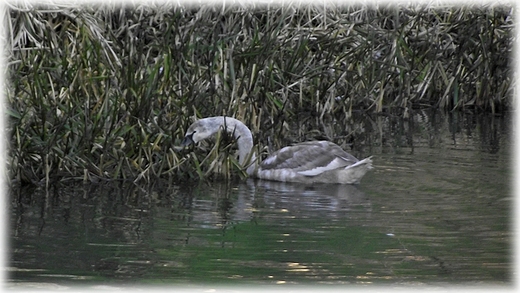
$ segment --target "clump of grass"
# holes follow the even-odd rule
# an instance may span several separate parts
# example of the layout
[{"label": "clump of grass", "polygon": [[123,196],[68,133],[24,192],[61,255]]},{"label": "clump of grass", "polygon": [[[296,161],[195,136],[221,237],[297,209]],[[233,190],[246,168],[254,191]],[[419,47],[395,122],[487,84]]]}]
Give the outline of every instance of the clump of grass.
[{"label": "clump of grass", "polygon": [[[475,6],[447,7],[420,5],[404,6],[263,6],[255,7],[206,5],[189,7],[166,3],[116,7],[90,5],[80,6],[9,6],[8,47],[9,51],[7,99],[10,136],[9,169],[11,177],[22,182],[47,182],[65,177],[87,180],[113,179],[150,180],[161,176],[181,180],[214,176],[227,178],[243,175],[233,155],[233,141],[218,143],[207,152],[178,152],[171,147],[178,144],[193,117],[224,115],[241,119],[251,128],[260,145],[278,148],[288,143],[305,139],[309,128],[323,128],[333,120],[349,125],[356,113],[391,113],[407,116],[416,108],[439,108],[449,110],[480,110],[498,112],[509,108],[513,80],[511,62],[513,21],[511,6]],[[341,133],[345,138],[365,127],[361,125]]]}]

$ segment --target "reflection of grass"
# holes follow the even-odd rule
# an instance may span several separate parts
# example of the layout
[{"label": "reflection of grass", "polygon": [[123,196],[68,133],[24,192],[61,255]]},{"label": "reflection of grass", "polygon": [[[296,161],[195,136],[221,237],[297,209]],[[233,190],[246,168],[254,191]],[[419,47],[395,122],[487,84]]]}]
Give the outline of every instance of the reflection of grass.
[{"label": "reflection of grass", "polygon": [[[95,232],[95,227],[87,233],[77,227],[71,226],[61,226],[54,223],[48,223],[46,229],[50,230],[34,238],[24,237],[24,239],[31,239],[24,243],[16,243],[15,247],[26,249],[30,253],[15,252],[13,257],[23,264],[23,270],[13,272],[8,278],[15,281],[22,280],[22,285],[26,282],[34,282],[68,284],[68,283],[76,285],[84,283],[116,282],[139,274],[139,267],[132,261],[143,260],[136,257],[136,245],[118,243]],[[67,239],[54,240],[48,238],[57,236],[59,238],[63,235],[67,235]],[[17,267],[17,260],[12,265]],[[55,229],[59,231],[49,231]]]},{"label": "reflection of grass", "polygon": [[179,268],[168,269],[172,275],[164,276],[165,280],[180,281],[187,280],[194,283],[203,282],[209,282],[214,283],[227,282],[233,279],[261,280],[265,278],[267,280],[268,276],[283,272],[276,264],[278,264],[276,248],[278,243],[276,242],[277,234],[263,226],[252,223],[240,223],[229,227],[225,230],[217,229],[212,230],[202,229],[191,232],[189,237],[203,239],[191,244],[189,239],[187,245],[178,246],[167,249],[160,250],[159,266],[149,274],[157,279],[157,271],[164,275],[164,268],[160,264],[173,260],[180,263]]},{"label": "reflection of grass", "polygon": [[[354,5],[336,6],[323,10],[322,6],[248,8],[230,5],[216,7],[207,5],[190,9],[169,4],[114,8],[110,7],[61,5],[30,7],[20,7],[10,4],[7,44],[9,84],[7,91],[10,153],[7,162],[11,177],[24,182],[54,181],[67,176],[91,181],[97,178],[151,180],[157,177],[168,177],[184,180],[217,176],[226,178],[243,176],[232,155],[232,146],[225,142],[208,153],[182,153],[171,146],[178,145],[192,117],[227,115],[243,120],[253,131],[259,145],[268,146],[268,138],[276,149],[291,142],[322,136],[330,138],[345,145],[361,140],[371,131],[372,122],[353,123],[352,116],[383,112],[409,118],[416,108],[432,107],[442,109],[484,109],[494,112],[507,108],[513,82],[509,60],[512,49],[512,9],[507,6],[426,7],[421,5],[405,7],[370,7]],[[341,129],[333,132],[327,127],[334,124],[341,125]]]},{"label": "reflection of grass", "polygon": [[[508,240],[511,236],[506,227],[508,216],[502,213],[507,202],[499,202],[471,199],[472,210],[465,210],[466,205],[449,200],[465,200],[463,195],[442,198],[435,196],[420,194],[401,196],[387,192],[384,197],[369,191],[372,204],[372,211],[347,211],[344,217],[328,217],[320,213],[304,214],[290,208],[284,211],[259,208],[253,212],[254,219],[248,222],[224,222],[226,205],[224,195],[229,195],[228,185],[216,183],[210,191],[223,197],[208,195],[208,186],[201,186],[196,190],[191,189],[198,201],[208,205],[189,208],[181,204],[194,201],[183,197],[183,192],[175,192],[169,203],[165,198],[160,207],[143,206],[152,211],[141,214],[143,205],[132,203],[135,194],[130,187],[123,187],[120,192],[108,191],[120,200],[82,203],[80,193],[70,196],[83,204],[72,204],[72,215],[65,225],[59,214],[49,215],[45,224],[46,236],[24,237],[25,242],[14,244],[24,268],[45,268],[50,276],[37,276],[38,272],[17,272],[12,274],[21,280],[80,283],[113,282],[159,284],[199,284],[242,285],[252,283],[270,284],[277,282],[355,284],[366,282],[378,284],[412,282],[418,283],[478,281],[508,282]],[[102,228],[81,221],[84,215],[97,222],[101,217],[118,218],[116,222]],[[214,213],[218,211],[218,220],[205,221],[203,227],[194,215],[195,212]],[[36,233],[39,221],[35,221],[29,231]],[[142,215],[142,221],[126,221]],[[87,276],[84,280],[72,279],[76,276]],[[237,201],[230,192],[231,204]],[[95,198],[107,199],[100,193]],[[147,192],[138,188],[137,194]],[[384,233],[396,233],[393,237]],[[360,186],[366,191],[367,186]]]},{"label": "reflection of grass", "polygon": [[[471,275],[479,275],[481,281],[495,281],[499,282],[510,281],[510,277],[507,273],[511,264],[508,244],[495,235],[490,234],[486,236],[474,231],[464,231],[469,222],[461,221],[450,226],[454,231],[446,228],[450,224],[443,223],[431,223],[431,232],[420,235],[410,235],[402,239],[403,243],[413,251],[415,257],[404,262],[396,269],[396,273],[410,274],[410,270],[415,270],[413,274],[417,276],[426,275],[445,277],[451,282],[462,282],[475,279]],[[423,270],[417,270],[418,261],[422,263]],[[510,237],[505,233],[503,237]]]},{"label": "reflection of grass", "polygon": [[[179,281],[218,283],[254,282],[273,283],[281,280],[291,282],[321,282],[334,281],[355,282],[359,276],[368,276],[372,279],[387,277],[393,278],[386,267],[388,264],[386,251],[399,248],[399,243],[393,238],[373,232],[369,229],[358,227],[340,227],[320,231],[319,225],[314,225],[309,221],[295,220],[287,226],[275,226],[250,222],[235,224],[223,233],[221,230],[199,231],[205,235],[196,235],[204,238],[205,245],[189,245],[160,250],[159,266],[150,271],[149,275],[153,280],[166,271],[171,275],[158,282]],[[165,268],[160,265],[173,260],[182,264],[177,268]],[[307,231],[299,234],[298,229],[304,229]],[[317,229],[314,234],[309,229]]]},{"label": "reflection of grass", "polygon": [[[105,265],[116,265],[107,271],[97,268],[105,277],[116,268],[128,268],[130,274],[136,277],[133,281],[140,283],[167,284],[171,283],[190,284],[219,284],[224,285],[253,283],[272,284],[281,281],[292,283],[364,283],[407,282],[432,283],[441,281],[463,282],[465,277],[472,280],[471,273],[480,275],[483,281],[507,281],[509,276],[503,274],[509,269],[504,265],[508,263],[505,243],[494,243],[478,232],[458,233],[446,233],[446,225],[434,222],[420,234],[410,232],[392,237],[368,227],[348,226],[343,223],[336,227],[314,220],[294,219],[282,225],[273,225],[266,222],[246,222],[231,224],[224,230],[192,227],[180,227],[170,231],[170,235],[174,235],[175,241],[153,243],[155,252],[146,260],[151,262],[140,269],[134,261],[141,259],[133,251],[125,252],[124,248],[107,260]],[[458,274],[460,268],[464,273]]]}]

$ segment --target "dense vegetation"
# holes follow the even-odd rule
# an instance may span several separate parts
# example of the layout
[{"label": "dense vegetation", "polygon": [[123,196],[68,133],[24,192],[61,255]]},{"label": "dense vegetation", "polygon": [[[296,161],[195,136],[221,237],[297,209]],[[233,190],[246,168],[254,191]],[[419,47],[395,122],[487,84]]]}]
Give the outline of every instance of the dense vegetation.
[{"label": "dense vegetation", "polygon": [[[268,6],[254,7],[209,5],[185,7],[168,4],[150,5],[142,4],[137,6],[49,6],[41,7],[11,6],[7,12],[8,80],[6,95],[8,100],[9,148],[8,168],[11,178],[21,182],[48,182],[65,178],[150,180],[159,177],[168,177],[176,180],[202,177],[216,173],[232,176],[239,174],[235,159],[227,154],[233,144],[225,140],[209,151],[189,152],[174,149],[194,117],[225,115],[241,119],[252,129],[259,146],[266,146],[268,139],[276,148],[284,143],[306,139],[304,131],[291,133],[297,137],[288,138],[280,135],[288,125],[336,121],[348,125],[356,114],[411,116],[414,109],[430,107],[452,110],[471,110],[501,112],[510,108],[514,77],[511,63],[513,36],[512,6],[476,6],[440,7],[423,5],[405,6]],[[359,131],[363,125],[349,131]]]}]

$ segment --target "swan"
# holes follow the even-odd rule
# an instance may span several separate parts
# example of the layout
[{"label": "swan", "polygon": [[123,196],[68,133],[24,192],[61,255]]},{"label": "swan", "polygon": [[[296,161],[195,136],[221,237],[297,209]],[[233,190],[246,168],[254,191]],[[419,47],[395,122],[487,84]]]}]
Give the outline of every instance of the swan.
[{"label": "swan", "polygon": [[359,160],[345,151],[336,144],[329,141],[312,141],[299,143],[285,147],[268,156],[265,160],[258,164],[253,149],[253,139],[251,131],[243,122],[234,118],[222,116],[216,116],[199,119],[190,125],[181,144],[185,147],[211,137],[222,129],[235,137],[238,147],[238,160],[241,166],[247,167],[246,172],[248,176],[261,179],[286,182],[319,183],[359,184],[361,179],[372,166],[371,157]]}]

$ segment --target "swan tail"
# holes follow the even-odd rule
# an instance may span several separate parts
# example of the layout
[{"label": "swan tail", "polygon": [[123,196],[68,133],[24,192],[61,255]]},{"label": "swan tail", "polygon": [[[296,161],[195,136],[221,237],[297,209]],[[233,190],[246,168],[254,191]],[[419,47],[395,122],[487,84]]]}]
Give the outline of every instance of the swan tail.
[{"label": "swan tail", "polygon": [[373,169],[372,162],[372,156],[370,156],[353,164],[346,167],[345,169],[348,169],[357,167],[363,165],[368,169]]}]

